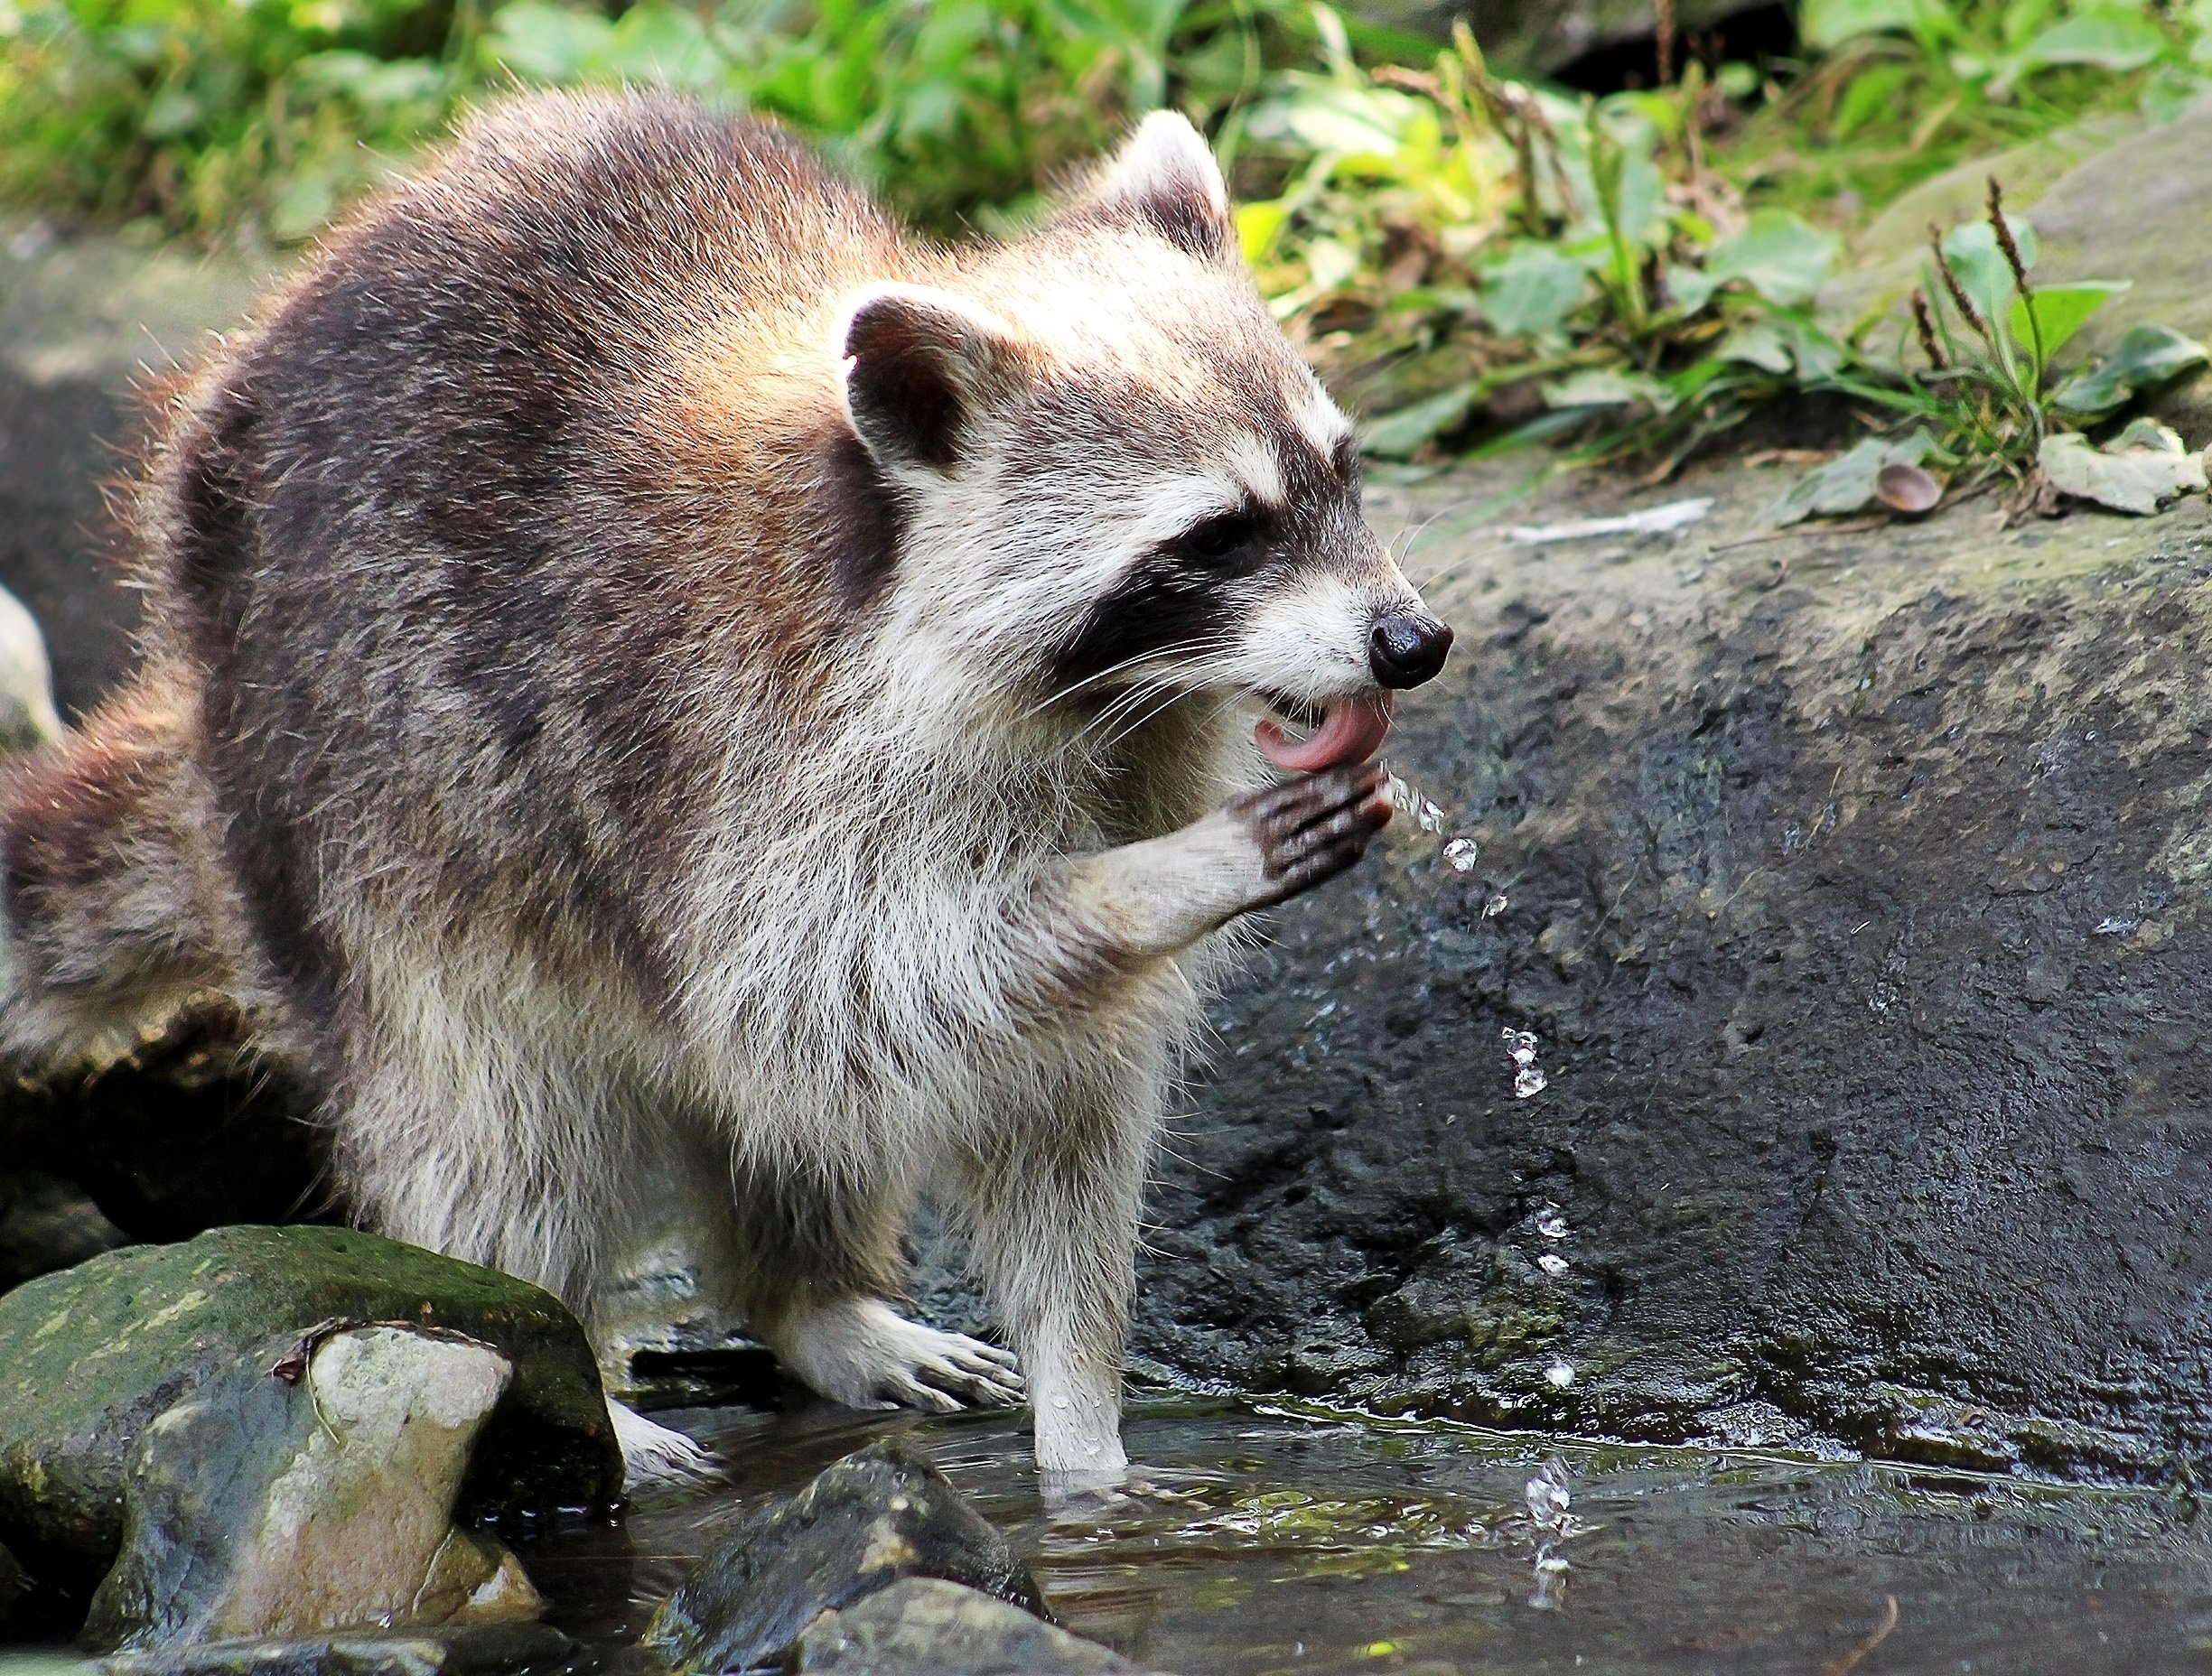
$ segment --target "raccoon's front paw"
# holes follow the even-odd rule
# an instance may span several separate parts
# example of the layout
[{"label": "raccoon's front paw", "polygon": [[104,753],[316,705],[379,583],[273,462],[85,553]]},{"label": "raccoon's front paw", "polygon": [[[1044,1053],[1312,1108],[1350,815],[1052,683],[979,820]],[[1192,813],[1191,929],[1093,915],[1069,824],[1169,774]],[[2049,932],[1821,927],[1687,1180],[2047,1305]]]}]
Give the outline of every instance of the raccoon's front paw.
[{"label": "raccoon's front paw", "polygon": [[879,1299],[856,1298],[790,1318],[774,1336],[774,1349],[789,1371],[821,1394],[854,1408],[883,1409],[902,1406],[947,1413],[966,1407],[1008,1407],[1024,1401],[1024,1385],[1016,1357],[1007,1350],[957,1334],[943,1332],[906,1319]]},{"label": "raccoon's front paw", "polygon": [[1253,907],[1272,906],[1309,889],[1354,865],[1393,814],[1386,770],[1375,763],[1335,767],[1241,796],[1227,805],[1227,813],[1246,829],[1259,851],[1265,884]]}]

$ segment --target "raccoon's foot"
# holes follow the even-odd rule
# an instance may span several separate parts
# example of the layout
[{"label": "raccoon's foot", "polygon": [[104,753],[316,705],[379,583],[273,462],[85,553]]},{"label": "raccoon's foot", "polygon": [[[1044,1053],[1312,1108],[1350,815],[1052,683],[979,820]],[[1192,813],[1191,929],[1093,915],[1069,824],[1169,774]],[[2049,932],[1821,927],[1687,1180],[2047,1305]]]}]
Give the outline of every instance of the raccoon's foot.
[{"label": "raccoon's foot", "polygon": [[1386,770],[1375,763],[1332,767],[1233,798],[1223,812],[1243,828],[1258,852],[1262,882],[1249,908],[1265,908],[1299,895],[1355,865],[1393,815]]},{"label": "raccoon's foot", "polygon": [[621,1402],[610,1400],[608,1405],[617,1440],[623,1455],[625,1488],[628,1493],[694,1486],[724,1478],[724,1469],[714,1456],[684,1433],[658,1424]]},{"label": "raccoon's foot", "polygon": [[863,1409],[913,1408],[947,1413],[966,1407],[1010,1407],[1024,1400],[1024,1386],[1017,1358],[1009,1351],[961,1335],[943,1332],[906,1319],[877,1299],[851,1299],[785,1316],[770,1336],[771,1345],[787,1369],[815,1391],[847,1406]]}]

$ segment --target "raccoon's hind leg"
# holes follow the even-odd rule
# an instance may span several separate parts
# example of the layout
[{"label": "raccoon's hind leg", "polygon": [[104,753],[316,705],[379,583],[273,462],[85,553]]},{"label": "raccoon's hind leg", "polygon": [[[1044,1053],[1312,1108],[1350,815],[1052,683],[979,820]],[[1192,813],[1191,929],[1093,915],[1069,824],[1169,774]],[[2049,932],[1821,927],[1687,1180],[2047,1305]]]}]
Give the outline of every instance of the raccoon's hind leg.
[{"label": "raccoon's hind leg", "polygon": [[181,676],[154,666],[50,748],[14,762],[0,781],[0,857],[5,861],[5,932],[0,945],[0,1053],[42,1070],[101,1063],[206,997],[219,997],[245,1014],[255,1001],[241,992],[238,958],[242,935],[229,887],[213,860],[206,793],[191,756],[193,698]]},{"label": "raccoon's hind leg", "polygon": [[[411,1015],[430,1024],[410,1043],[360,1030],[347,1057],[369,1067],[338,1112],[350,1186],[369,1225],[380,1233],[533,1281],[562,1299],[589,1326],[610,1236],[660,1193],[639,1127],[620,1122],[618,1102],[588,1097],[569,1077],[528,1075],[528,1060],[470,1030],[462,1011],[434,993],[418,996]],[[689,1484],[723,1476],[722,1465],[691,1439],[608,1400],[629,1491]]]},{"label": "raccoon's hind leg", "polygon": [[1021,1401],[1024,1386],[1015,1356],[999,1346],[909,1320],[886,1301],[900,1290],[903,1266],[901,1243],[910,1206],[906,1196],[882,1187],[790,1173],[773,1178],[732,1168],[726,1151],[709,1142],[698,1148],[692,1186],[699,1196],[699,1259],[705,1282],[719,1301],[741,1314],[794,1377],[832,1400],[857,1409],[910,1407],[938,1411],[1010,1405]]}]

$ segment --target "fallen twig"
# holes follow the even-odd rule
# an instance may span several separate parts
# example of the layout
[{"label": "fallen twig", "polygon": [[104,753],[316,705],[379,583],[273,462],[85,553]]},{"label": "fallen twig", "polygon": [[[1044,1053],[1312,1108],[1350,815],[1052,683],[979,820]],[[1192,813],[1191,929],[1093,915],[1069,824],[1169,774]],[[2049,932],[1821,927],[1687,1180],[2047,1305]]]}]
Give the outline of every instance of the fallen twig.
[{"label": "fallen twig", "polygon": [[1893,1595],[1884,1597],[1885,1611],[1882,1622],[1868,1635],[1845,1653],[1824,1667],[1822,1676],[1850,1676],[1865,1657],[1876,1649],[1897,1627],[1900,1616],[1898,1604]]}]

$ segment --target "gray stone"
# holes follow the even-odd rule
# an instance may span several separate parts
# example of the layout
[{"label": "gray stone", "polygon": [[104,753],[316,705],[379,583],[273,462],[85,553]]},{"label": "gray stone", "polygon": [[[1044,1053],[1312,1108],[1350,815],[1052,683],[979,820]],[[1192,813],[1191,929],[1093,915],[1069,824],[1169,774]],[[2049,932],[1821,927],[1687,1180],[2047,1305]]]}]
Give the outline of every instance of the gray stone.
[{"label": "gray stone", "polygon": [[89,1588],[120,1550],[131,1454],[146,1427],[258,1345],[354,1325],[398,1322],[464,1334],[494,1347],[514,1365],[515,1376],[475,1451],[462,1498],[463,1513],[501,1511],[529,1518],[612,1505],[621,1494],[621,1458],[583,1331],[550,1294],[499,1273],[375,1236],[337,1229],[245,1227],[219,1230],[181,1245],[128,1247],[33,1281],[0,1299],[0,1537],[42,1578],[66,1588]]},{"label": "gray stone", "polygon": [[845,1607],[903,1577],[929,1577],[962,1584],[1041,1617],[1047,1610],[1034,1579],[1001,1536],[922,1454],[895,1439],[879,1440],[829,1467],[790,1502],[757,1514],[709,1551],[657,1614],[644,1639],[678,1671],[707,1673],[755,1669],[783,1658],[807,1624],[824,1610]]},{"label": "gray stone", "polygon": [[128,673],[139,607],[112,562],[111,523],[100,491],[143,441],[143,414],[161,377],[197,358],[210,331],[234,330],[279,266],[266,252],[191,252],[107,235],[57,239],[42,223],[0,224],[0,582],[20,598],[43,627],[53,660],[56,694],[64,712],[80,713]]},{"label": "gray stone", "polygon": [[559,1663],[575,1646],[572,1637],[546,1625],[533,1623],[474,1626],[434,1634],[360,1634],[286,1640],[247,1640],[198,1644],[160,1652],[117,1654],[83,1668],[88,1676],[502,1676]]},{"label": "gray stone", "polygon": [[[1802,1443],[2005,1471],[2158,1480],[2212,1455],[2212,512],[2201,498],[2149,520],[2086,513],[2000,529],[1985,500],[1914,524],[1769,535],[1758,516],[1796,469],[1713,468],[1656,492],[1579,475],[1479,526],[1469,513],[1510,490],[1526,461],[1370,493],[1384,534],[1423,529],[1407,563],[1460,636],[1445,677],[1406,696],[1388,759],[1445,811],[1442,835],[1396,825],[1359,869],[1276,916],[1274,946],[1213,1013],[1218,1036],[1150,1198],[1132,1348],[1136,1370],[1174,1384],[1302,1392],[1390,1411],[1626,1438]],[[1713,514],[1675,538],[1520,546],[1498,528],[1711,493]],[[1500,1030],[1535,1031],[1547,1087],[1517,1099]],[[1441,838],[1464,833],[1481,849],[1464,875],[1440,859]]]},{"label": "gray stone", "polygon": [[82,1640],[100,1651],[147,1651],[217,1641],[291,1636],[349,1628],[392,1628],[536,1618],[543,1605],[513,1555],[493,1539],[455,1528],[451,1518],[479,1434],[509,1384],[514,1369],[506,1357],[473,1339],[404,1326],[369,1326],[268,1345],[212,1377],[145,1428],[132,1456],[123,1550],[94,1597]]},{"label": "gray stone", "polygon": [[826,1612],[807,1629],[798,1643],[797,1670],[833,1676],[1146,1676],[1130,1661],[990,1596],[942,1580],[916,1577],[901,1580],[843,1610]]}]

